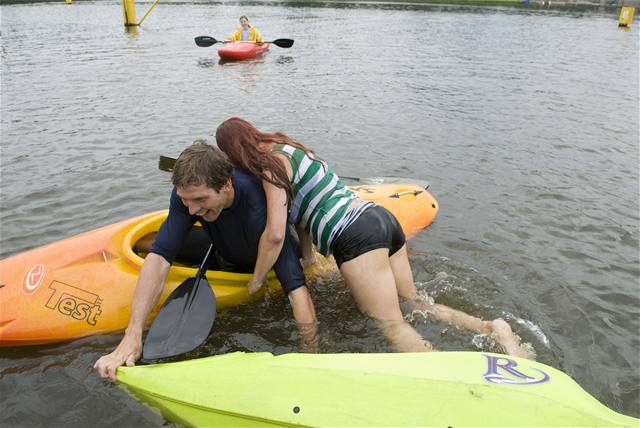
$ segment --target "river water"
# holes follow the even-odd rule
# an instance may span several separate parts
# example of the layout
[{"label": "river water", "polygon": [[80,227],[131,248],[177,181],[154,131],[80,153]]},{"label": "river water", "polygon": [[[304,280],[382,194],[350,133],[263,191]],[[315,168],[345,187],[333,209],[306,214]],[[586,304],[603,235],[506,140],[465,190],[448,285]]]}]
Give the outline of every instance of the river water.
[{"label": "river water", "polygon": [[[610,408],[640,417],[640,333],[638,27],[618,29],[615,14],[506,8],[368,4],[225,2],[160,2],[137,31],[124,31],[120,5],[115,0],[2,5],[2,104],[0,256],[6,256],[168,205],[169,176],[156,168],[159,154],[175,156],[197,137],[212,140],[216,126],[231,115],[242,116],[264,130],[282,130],[319,152],[340,174],[354,176],[404,176],[428,181],[442,208],[434,225],[410,242],[410,257],[418,287],[440,301],[484,318],[504,317],[542,362],[563,370]],[[168,422],[116,386],[100,380],[90,366],[119,342],[120,333],[55,345],[0,350],[0,426],[160,426]],[[221,312],[216,322],[217,334],[200,354],[246,351],[297,352],[298,335],[285,298],[272,295],[261,302]],[[341,283],[311,284],[321,324],[321,352],[373,352],[390,350],[373,324],[360,314]],[[215,47],[198,48],[192,39],[200,34],[226,39],[243,13],[249,16],[267,39],[295,38],[292,49],[272,48],[262,59],[242,63],[219,63]],[[490,341],[443,325],[432,324],[417,315],[411,322],[441,350],[497,350]],[[138,3],[139,19],[151,3]]]}]

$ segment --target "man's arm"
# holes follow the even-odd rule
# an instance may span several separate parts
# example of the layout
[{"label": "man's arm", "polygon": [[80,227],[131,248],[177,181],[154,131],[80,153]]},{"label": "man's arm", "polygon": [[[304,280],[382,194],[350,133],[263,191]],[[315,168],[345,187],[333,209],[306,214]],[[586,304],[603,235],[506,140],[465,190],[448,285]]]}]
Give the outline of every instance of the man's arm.
[{"label": "man's arm", "polygon": [[317,353],[319,349],[319,338],[317,332],[317,321],[313,302],[306,286],[301,286],[288,293],[288,297],[292,307],[293,315],[301,335],[301,347],[304,352]]},{"label": "man's arm", "polygon": [[151,252],[144,260],[134,294],[130,319],[124,337],[114,351],[98,359],[94,365],[101,377],[116,381],[116,368],[122,365],[132,366],[142,353],[142,334],[149,314],[158,301],[171,265],[163,257]]}]

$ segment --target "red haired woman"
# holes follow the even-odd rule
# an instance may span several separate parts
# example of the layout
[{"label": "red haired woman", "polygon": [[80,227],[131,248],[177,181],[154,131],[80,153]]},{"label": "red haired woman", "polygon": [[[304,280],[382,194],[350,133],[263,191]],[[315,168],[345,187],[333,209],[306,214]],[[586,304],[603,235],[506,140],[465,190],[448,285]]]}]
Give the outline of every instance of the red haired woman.
[{"label": "red haired woman", "polygon": [[386,209],[371,202],[359,199],[313,151],[280,132],[272,133],[261,132],[245,120],[238,118],[230,118],[221,124],[216,131],[217,146],[229,156],[231,161],[262,180],[267,202],[267,223],[260,240],[257,260],[252,279],[248,285],[249,293],[255,293],[262,286],[281,249],[288,221],[295,225],[300,239],[303,261],[306,266],[314,261],[311,242],[322,255],[333,254],[342,275],[356,301],[364,312],[375,319],[387,338],[398,351],[430,351],[433,347],[404,320],[399,304],[399,297],[406,299],[429,313],[432,318],[485,334],[491,334],[505,349],[507,353],[519,356],[528,356],[504,319],[484,321],[459,311],[418,298],[408,258],[404,234],[397,219]]}]

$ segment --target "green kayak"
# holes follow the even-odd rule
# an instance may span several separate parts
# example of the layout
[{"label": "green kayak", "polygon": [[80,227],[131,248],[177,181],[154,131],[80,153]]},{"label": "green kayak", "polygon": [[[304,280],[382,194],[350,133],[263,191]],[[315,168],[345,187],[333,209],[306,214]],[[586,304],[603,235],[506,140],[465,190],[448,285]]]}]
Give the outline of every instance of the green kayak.
[{"label": "green kayak", "polygon": [[373,354],[288,354],[277,356],[267,353],[236,353],[174,363],[119,368],[117,378],[138,398],[158,408],[166,419],[189,426],[256,426],[269,425],[292,426],[430,426],[450,427],[473,426],[535,426],[539,427],[560,426],[640,426],[640,420],[614,412],[603,405],[585,391],[567,375],[549,366],[529,360],[488,353],[454,352]]}]

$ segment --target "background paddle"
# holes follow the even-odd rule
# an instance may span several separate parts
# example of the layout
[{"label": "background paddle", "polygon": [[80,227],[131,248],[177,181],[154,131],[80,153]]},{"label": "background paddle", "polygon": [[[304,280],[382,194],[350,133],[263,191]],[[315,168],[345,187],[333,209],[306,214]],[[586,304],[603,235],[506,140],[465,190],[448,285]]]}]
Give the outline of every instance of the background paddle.
[{"label": "background paddle", "polygon": [[[228,41],[219,41],[212,37],[208,36],[199,36],[194,39],[197,46],[203,47],[208,47],[213,45],[217,43],[228,43]],[[277,39],[272,41],[265,41],[260,43],[270,43],[282,48],[289,48],[293,45],[294,41],[293,39]]]},{"label": "background paddle", "polygon": [[163,304],[148,333],[144,344],[142,362],[150,363],[156,360],[177,356],[193,350],[204,342],[210,334],[216,315],[216,297],[206,278],[206,266],[213,247],[211,244],[206,255],[195,276],[188,279],[181,284],[174,290]]}]

